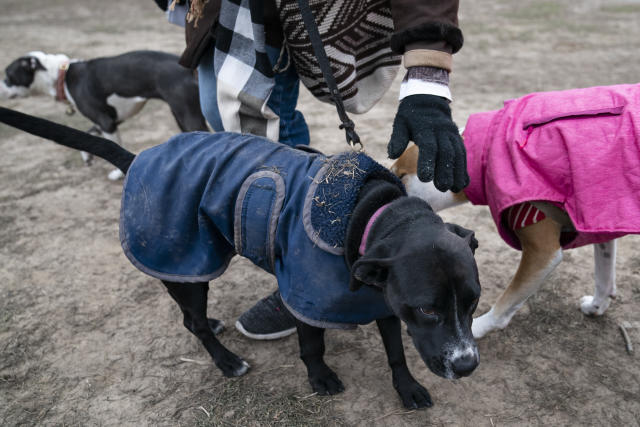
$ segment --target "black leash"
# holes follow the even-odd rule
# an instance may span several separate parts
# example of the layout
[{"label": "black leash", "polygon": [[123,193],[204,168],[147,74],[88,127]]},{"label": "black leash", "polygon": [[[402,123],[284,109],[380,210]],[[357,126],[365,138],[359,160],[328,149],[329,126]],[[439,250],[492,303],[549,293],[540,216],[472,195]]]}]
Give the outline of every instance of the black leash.
[{"label": "black leash", "polygon": [[343,101],[332,72],[329,63],[318,29],[314,16],[309,5],[308,0],[297,0],[301,14],[320,68],[330,93],[330,97],[335,105],[340,119],[342,123],[339,128],[344,129],[347,142],[351,147],[355,149],[355,145],[360,145],[360,151],[363,147],[359,135],[355,132],[355,125],[348,115],[344,107]]}]

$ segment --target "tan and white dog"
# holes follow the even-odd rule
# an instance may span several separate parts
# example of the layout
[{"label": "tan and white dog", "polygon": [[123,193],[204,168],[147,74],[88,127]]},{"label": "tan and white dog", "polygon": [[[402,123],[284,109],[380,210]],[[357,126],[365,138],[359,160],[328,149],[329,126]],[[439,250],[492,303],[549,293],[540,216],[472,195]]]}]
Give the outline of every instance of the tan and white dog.
[{"label": "tan and white dog", "polygon": [[[505,328],[517,310],[523,305],[527,298],[535,293],[553,270],[559,265],[563,257],[561,242],[561,233],[566,230],[570,230],[572,226],[571,220],[567,214],[555,206],[544,202],[534,202],[535,207],[545,214],[545,218],[531,225],[513,230],[522,247],[522,254],[519,266],[508,287],[493,305],[490,311],[474,319],[472,326],[472,331],[475,338],[480,338],[494,330]],[[443,193],[436,189],[432,182],[426,183],[419,180],[416,173],[418,154],[417,146],[412,146],[392,165],[391,170],[402,179],[409,195],[418,197],[428,202],[436,212],[469,201],[463,189],[460,193],[447,192]],[[595,290],[594,295],[583,296],[580,301],[580,310],[587,315],[603,315],[616,293],[615,274],[616,240],[594,245],[595,267]]]}]

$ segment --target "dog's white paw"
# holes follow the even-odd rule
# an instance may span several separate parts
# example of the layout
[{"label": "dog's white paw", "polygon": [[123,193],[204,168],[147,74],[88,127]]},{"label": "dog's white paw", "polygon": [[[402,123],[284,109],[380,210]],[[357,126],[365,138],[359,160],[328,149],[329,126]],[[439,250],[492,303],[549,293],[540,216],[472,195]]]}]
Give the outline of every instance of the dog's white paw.
[{"label": "dog's white paw", "polygon": [[588,295],[582,297],[580,301],[580,308],[583,314],[590,316],[599,316],[603,314],[607,309],[610,303],[610,299],[608,298],[603,301],[595,301],[593,296]]},{"label": "dog's white paw", "polygon": [[80,153],[84,163],[88,166],[91,166],[93,158],[93,155],[90,153],[83,151],[80,152]]},{"label": "dog's white paw", "polygon": [[239,376],[243,375],[249,370],[250,366],[246,361],[242,360],[242,365],[238,368],[233,371],[234,376]]},{"label": "dog's white paw", "polygon": [[493,307],[490,311],[478,317],[473,319],[472,326],[472,333],[475,339],[478,339],[483,337],[491,331],[503,329],[507,326],[516,310],[513,310],[512,315],[498,317],[494,314]]},{"label": "dog's white paw", "polygon": [[108,179],[112,181],[116,181],[121,179],[125,176],[124,175],[119,169],[113,169],[108,175]]},{"label": "dog's white paw", "polygon": [[477,339],[484,337],[488,333],[492,331],[498,329],[502,329],[496,324],[496,320],[493,314],[491,309],[490,311],[478,317],[473,319],[472,326],[472,333],[474,338]]}]

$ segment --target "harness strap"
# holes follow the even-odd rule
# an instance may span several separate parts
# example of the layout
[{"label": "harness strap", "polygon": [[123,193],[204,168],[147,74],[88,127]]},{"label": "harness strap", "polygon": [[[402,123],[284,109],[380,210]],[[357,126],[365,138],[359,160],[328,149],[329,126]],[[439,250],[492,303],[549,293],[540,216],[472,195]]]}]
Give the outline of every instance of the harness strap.
[{"label": "harness strap", "polygon": [[308,0],[297,0],[301,14],[320,68],[330,93],[330,97],[336,107],[341,122],[340,129],[344,129],[347,142],[354,150],[356,145],[360,146],[359,150],[363,150],[363,145],[358,134],[355,132],[355,124],[349,117],[344,107],[341,95],[338,88],[327,57],[318,29],[314,16],[309,5]]}]

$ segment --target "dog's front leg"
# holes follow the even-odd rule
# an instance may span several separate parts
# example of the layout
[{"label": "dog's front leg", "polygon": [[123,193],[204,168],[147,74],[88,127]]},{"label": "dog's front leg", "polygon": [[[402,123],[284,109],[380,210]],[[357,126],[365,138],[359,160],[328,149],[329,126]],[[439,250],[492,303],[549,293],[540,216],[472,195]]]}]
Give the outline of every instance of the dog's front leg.
[{"label": "dog's front leg", "polygon": [[325,349],[324,342],[324,329],[311,326],[296,319],[296,324],[300,348],[300,356],[307,368],[309,381],[313,391],[321,395],[333,395],[344,391],[344,386],[334,371],[326,365],[323,359]]},{"label": "dog's front leg", "polygon": [[[119,145],[122,145],[121,137],[116,126],[112,132],[107,132],[101,128],[101,136],[104,138],[112,141]],[[108,180],[116,181],[124,177],[124,173],[119,169],[113,169],[108,175]]]},{"label": "dog's front leg", "polygon": [[616,239],[608,242],[594,245],[595,271],[595,292],[593,296],[589,295],[581,297],[580,304],[581,311],[585,314],[598,316],[603,314],[609,306],[611,298],[615,297],[616,293],[615,272],[616,248]]},{"label": "dog's front leg", "polygon": [[430,407],[433,405],[431,398],[426,388],[416,381],[411,374],[406,363],[403,346],[401,332],[401,323],[398,317],[393,316],[383,319],[376,320],[385,348],[389,365],[392,371],[392,377],[393,385],[399,394],[406,408],[411,409]]},{"label": "dog's front leg", "polygon": [[[93,161],[93,154],[83,151],[80,152],[80,153],[83,160],[86,166],[91,166]],[[86,132],[92,135],[98,136],[102,136],[102,132],[97,125],[94,125]]]},{"label": "dog's front leg", "polygon": [[226,348],[215,336],[218,331],[218,327],[222,326],[221,322],[215,319],[208,319],[206,315],[207,305],[208,283],[178,283],[163,281],[170,295],[178,304],[184,316],[184,326],[200,340],[220,370],[228,377],[241,376],[249,370],[249,364]]},{"label": "dog's front leg", "polygon": [[527,298],[537,291],[548,276],[562,260],[562,250],[560,243],[561,225],[549,218],[545,218],[541,221],[532,225],[516,230],[515,232],[520,241],[522,248],[522,257],[517,271],[510,284],[498,299],[489,312],[473,320],[472,327],[473,336],[477,339],[482,337],[493,330],[505,328],[518,309],[523,305]]}]

